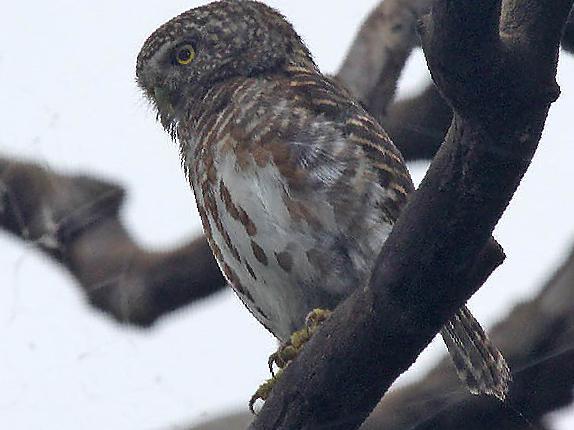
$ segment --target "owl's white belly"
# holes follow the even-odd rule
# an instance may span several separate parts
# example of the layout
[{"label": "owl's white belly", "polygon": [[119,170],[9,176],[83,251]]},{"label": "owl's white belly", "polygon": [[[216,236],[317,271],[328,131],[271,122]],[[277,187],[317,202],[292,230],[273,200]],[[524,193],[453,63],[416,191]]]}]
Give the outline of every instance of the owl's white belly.
[{"label": "owl's white belly", "polygon": [[[350,260],[343,262],[343,258],[333,251],[332,235],[324,233],[337,231],[333,210],[328,203],[320,198],[313,204],[313,213],[321,219],[321,227],[318,231],[313,225],[302,220],[295,220],[288,207],[290,196],[288,185],[274,164],[270,163],[263,167],[239,169],[233,150],[214,156],[215,173],[209,181],[206,171],[200,167],[192,182],[202,217],[205,231],[221,269],[231,285],[248,308],[269,330],[282,340],[286,340],[292,332],[301,327],[307,314],[316,307],[332,309],[363,280],[363,276],[358,276]],[[325,276],[325,268],[332,265],[332,276]]]}]

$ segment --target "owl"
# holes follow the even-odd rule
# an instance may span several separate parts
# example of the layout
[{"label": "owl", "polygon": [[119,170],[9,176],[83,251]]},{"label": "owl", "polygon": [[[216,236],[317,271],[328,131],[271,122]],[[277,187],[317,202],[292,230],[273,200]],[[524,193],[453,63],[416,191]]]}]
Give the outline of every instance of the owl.
[{"label": "owl", "polygon": [[[162,25],[146,40],[138,56],[136,70],[137,83],[157,110],[159,121],[179,144],[183,167],[195,196],[203,228],[213,253],[228,282],[251,313],[282,342],[289,342],[290,334],[304,326],[308,314],[315,309],[332,310],[353,291],[366,285],[378,254],[414,187],[402,156],[380,125],[343,86],[322,74],[298,34],[281,14],[260,2],[245,0],[223,0],[190,10]],[[473,393],[486,393],[504,399],[510,375],[504,359],[465,306],[441,331],[459,375]]]}]

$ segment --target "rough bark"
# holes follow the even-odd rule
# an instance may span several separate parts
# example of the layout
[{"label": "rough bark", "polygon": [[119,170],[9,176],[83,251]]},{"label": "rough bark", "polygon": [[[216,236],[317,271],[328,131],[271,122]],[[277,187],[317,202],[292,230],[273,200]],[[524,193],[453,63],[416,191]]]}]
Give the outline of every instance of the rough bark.
[{"label": "rough bark", "polygon": [[[403,100],[394,101],[395,91],[404,63],[412,51],[420,42],[415,30],[416,21],[430,8],[431,0],[386,0],[377,6],[367,18],[361,27],[337,75],[338,79],[348,87],[374,117],[379,120],[407,160],[431,159],[441,145],[452,119],[452,110],[432,83],[418,94]],[[574,52],[574,11],[572,11],[566,26],[562,41],[563,48],[569,52]]]},{"label": "rough bark", "polygon": [[535,298],[515,306],[507,317],[490,331],[491,338],[503,351],[513,370],[514,382],[511,388],[508,405],[473,396],[461,389],[449,361],[445,359],[417,383],[391,393],[378,406],[362,428],[368,430],[381,428],[395,430],[410,428],[471,429],[497,428],[512,429],[531,429],[529,422],[539,425],[545,414],[571,403],[573,399],[574,375],[574,361],[572,357],[574,346],[574,247],[569,256]]}]

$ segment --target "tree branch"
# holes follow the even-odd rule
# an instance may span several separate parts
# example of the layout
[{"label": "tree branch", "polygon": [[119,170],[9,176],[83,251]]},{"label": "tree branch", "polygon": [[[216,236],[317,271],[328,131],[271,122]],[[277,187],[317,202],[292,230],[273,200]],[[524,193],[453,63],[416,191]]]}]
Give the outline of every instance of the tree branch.
[{"label": "tree branch", "polygon": [[[391,393],[381,402],[363,426],[362,430],[373,430],[383,428],[387,430],[401,430],[406,428],[475,429],[493,428],[516,429],[532,429],[529,422],[538,422],[548,413],[571,403],[573,399],[574,375],[574,361],[571,354],[574,348],[574,247],[570,255],[534,299],[516,306],[505,320],[490,330],[490,337],[503,351],[513,371],[514,380],[509,397],[510,407],[488,399],[473,396],[461,389],[449,360],[445,359],[422,379],[416,383]],[[515,411],[521,411],[522,417]]]},{"label": "tree branch", "polygon": [[118,213],[124,199],[124,191],[116,185],[84,176],[67,176],[54,173],[35,165],[0,158],[0,226],[23,240],[34,243],[41,250],[68,269],[76,278],[92,304],[120,321],[148,325],[163,314],[221,289],[225,284],[205,239],[201,237],[180,248],[167,252],[152,252],[144,250],[134,242],[119,220]]},{"label": "tree branch", "polygon": [[369,15],[361,27],[336,77],[347,86],[354,96],[361,101],[370,112],[376,117],[383,116],[389,103],[393,100],[399,78],[405,63],[412,50],[418,42],[418,37],[416,33],[416,24],[421,15],[427,12],[431,2],[430,0],[384,0]]},{"label": "tree branch", "polygon": [[[446,357],[425,376],[415,383],[388,393],[361,427],[361,430],[396,430],[430,428],[446,430],[495,428],[532,430],[531,422],[543,428],[540,422],[546,414],[572,403],[574,383],[574,361],[571,356],[574,349],[574,246],[567,259],[547,282],[535,298],[515,306],[506,318],[489,332],[489,336],[504,353],[513,370],[514,379],[509,397],[510,407],[489,399],[473,396],[461,385],[454,371],[450,358]],[[246,412],[221,418],[193,427],[193,430],[213,430],[217,429],[240,430],[246,427],[252,418],[250,413]],[[486,416],[490,422],[485,423]]]},{"label": "tree branch", "polygon": [[[420,42],[414,29],[417,21],[430,7],[431,0],[387,0],[377,6],[370,14],[361,27],[337,76],[364,105],[371,114],[379,120],[407,161],[432,158],[442,143],[452,119],[452,110],[440,95],[432,83],[420,93],[404,100],[393,101],[398,81],[405,62],[412,50]],[[574,53],[574,10],[572,10],[562,39],[563,49]]]},{"label": "tree branch", "polygon": [[565,50],[569,52],[574,53],[574,9],[572,9],[567,23],[565,29],[562,42],[562,45]]},{"label": "tree branch", "polygon": [[409,161],[432,159],[438,150],[452,121],[452,110],[444,100],[435,85],[431,83],[419,94],[396,102],[390,105],[386,115],[378,119],[383,127],[390,135],[395,145],[401,152],[404,158]]},{"label": "tree branch", "polygon": [[338,308],[285,371],[251,429],[311,429],[315,428],[352,429],[358,427],[397,377],[408,368],[441,327],[479,286],[464,276],[474,267],[478,267],[491,234],[526,170],[537,146],[550,105],[559,95],[555,78],[560,37],[572,4],[571,0],[555,1],[552,8],[544,8],[538,0],[507,1],[503,5],[501,18],[504,34],[498,35],[498,1],[436,0],[423,28],[423,47],[435,82],[455,110],[452,126],[419,189],[412,197],[384,245],[368,287],[357,291]]},{"label": "tree branch", "polygon": [[[83,176],[63,176],[30,164],[0,158],[0,227],[34,244],[72,272],[93,303],[119,320],[147,325],[163,314],[221,289],[224,282],[204,239],[200,238],[179,249],[163,253],[153,253],[140,248],[126,232],[117,216],[125,193],[119,186]],[[417,41],[413,30],[415,21],[431,0],[386,0],[373,13],[361,30],[338,76],[385,126],[407,159],[430,158],[439,147],[451,118],[450,109],[432,85],[419,95],[390,105],[404,61]],[[546,322],[548,308],[574,302],[564,288],[561,294],[549,299],[547,290],[520,314],[515,309],[510,321],[519,321],[502,333],[512,333],[505,338],[494,333],[494,340],[505,353],[515,371],[516,382],[511,393],[512,404],[524,413],[527,409],[531,420],[544,408],[545,398],[554,409],[562,402],[571,402],[572,372],[567,350],[555,359],[545,357],[551,352],[572,344],[574,322],[565,315],[573,315],[572,309],[564,310],[564,314]],[[469,396],[459,388],[458,395],[436,407],[436,393],[451,392],[458,384],[446,360],[442,366],[444,373],[434,371],[411,392],[405,389],[386,397],[366,425],[372,422],[383,428],[392,428],[391,423],[406,417],[413,419],[412,408],[404,408],[413,398],[432,393],[431,407],[420,412],[428,422],[441,428],[460,428],[478,414],[496,414],[505,409],[501,405]],[[574,51],[574,13],[572,11],[562,40],[564,49]],[[516,343],[516,333],[524,333],[520,324],[541,327],[536,337]],[[533,350],[544,357],[537,366],[530,366],[520,359]],[[543,375],[536,387],[545,393],[534,397],[526,381],[531,384],[536,375]],[[563,378],[559,380],[548,378],[552,369]],[[400,407],[395,410],[389,406],[394,398]],[[568,286],[574,282],[571,274]],[[518,351],[515,359],[514,343]]]}]

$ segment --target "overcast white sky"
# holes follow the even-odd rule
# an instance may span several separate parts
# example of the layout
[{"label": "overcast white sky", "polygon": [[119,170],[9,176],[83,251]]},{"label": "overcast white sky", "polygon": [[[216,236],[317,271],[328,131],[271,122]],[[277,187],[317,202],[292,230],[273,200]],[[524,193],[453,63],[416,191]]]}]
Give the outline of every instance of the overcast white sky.
[{"label": "overcast white sky", "polygon": [[[29,246],[0,233],[0,427],[12,429],[70,429],[151,430],[206,419],[230,408],[241,408],[267,374],[266,360],[276,343],[229,292],[167,317],[149,332],[120,326],[87,307],[72,278]],[[180,170],[177,148],[162,131],[134,85],[134,60],[146,36],[164,21],[185,10],[206,2],[141,0],[137,2],[53,0],[49,2],[11,2],[3,7],[0,17],[0,151],[69,172],[85,171],[121,182],[130,192],[123,216],[132,233],[148,247],[162,248],[176,245],[200,230],[192,195]],[[571,126],[574,109],[574,58],[563,56],[558,76],[564,94],[552,109],[540,150],[514,201],[495,232],[509,258],[471,302],[472,309],[486,325],[492,324],[513,304],[533,295],[574,240],[574,197],[571,190],[574,149]],[[305,38],[323,71],[335,72],[360,22],[376,0],[324,2],[274,0],[266,2],[281,9]],[[413,90],[424,79],[422,55],[417,55],[407,68],[403,91]],[[445,350],[436,341],[406,378],[415,377]],[[555,429],[574,428],[574,409],[553,416]],[[425,165],[413,166],[413,174],[420,179]]]}]

